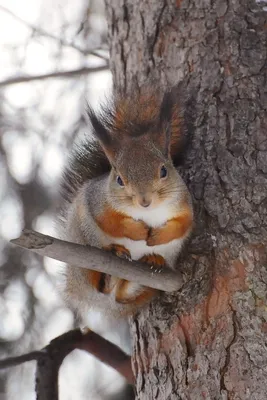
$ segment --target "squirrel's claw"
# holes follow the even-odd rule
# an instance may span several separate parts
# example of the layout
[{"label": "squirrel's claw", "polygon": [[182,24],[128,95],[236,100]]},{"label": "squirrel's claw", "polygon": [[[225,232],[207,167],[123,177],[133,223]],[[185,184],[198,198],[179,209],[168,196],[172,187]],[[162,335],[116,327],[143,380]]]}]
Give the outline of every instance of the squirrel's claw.
[{"label": "squirrel's claw", "polygon": [[123,246],[124,245],[115,244],[111,244],[105,247],[104,246],[104,250],[109,251],[121,258],[129,260],[131,260],[131,255],[128,249]]},{"label": "squirrel's claw", "polygon": [[139,261],[150,265],[156,267],[161,267],[159,268],[166,266],[166,262],[164,258],[161,255],[157,254],[147,254],[149,255],[145,255],[138,260]]}]

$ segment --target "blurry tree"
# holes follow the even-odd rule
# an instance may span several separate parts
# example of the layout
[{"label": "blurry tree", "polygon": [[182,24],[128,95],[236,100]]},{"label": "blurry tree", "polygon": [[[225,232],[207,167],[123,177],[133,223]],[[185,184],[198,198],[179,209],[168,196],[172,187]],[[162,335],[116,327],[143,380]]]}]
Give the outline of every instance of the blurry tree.
[{"label": "blurry tree", "polygon": [[[0,358],[26,352],[44,346],[50,339],[73,327],[73,315],[64,306],[55,287],[59,264],[10,246],[8,241],[18,235],[23,227],[30,227],[46,233],[53,233],[53,223],[58,197],[58,185],[67,150],[75,137],[88,132],[83,115],[85,99],[97,107],[99,93],[104,94],[111,86],[111,77],[108,70],[107,29],[102,1],[80,0],[76,2],[57,0],[29,0],[21,2],[0,0],[0,41],[1,45],[0,98],[0,286]],[[75,352],[64,362],[60,379],[61,393],[63,400],[76,398],[107,399],[109,394],[115,395],[124,382],[117,374],[87,355]],[[0,399],[5,391],[7,400],[34,399],[34,362],[0,373]]]}]

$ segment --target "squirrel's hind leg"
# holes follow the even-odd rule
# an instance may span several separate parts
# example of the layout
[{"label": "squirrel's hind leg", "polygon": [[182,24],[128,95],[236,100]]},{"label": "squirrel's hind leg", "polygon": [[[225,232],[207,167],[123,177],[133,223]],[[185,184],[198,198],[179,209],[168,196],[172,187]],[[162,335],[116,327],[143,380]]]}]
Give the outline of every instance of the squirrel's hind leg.
[{"label": "squirrel's hind leg", "polygon": [[[111,275],[94,271],[90,271],[89,274],[89,280],[92,285],[100,292],[104,294],[110,294],[113,290],[120,280],[119,278],[111,276]],[[110,244],[110,245],[103,248],[104,250],[109,251],[121,258],[125,258],[126,259],[131,260],[131,256],[129,250],[124,247],[124,246],[117,244]]]},{"label": "squirrel's hind leg", "polygon": [[122,304],[132,304],[138,307],[146,303],[155,296],[158,291],[155,289],[146,287],[136,283],[125,280],[121,280],[116,286],[116,290],[115,299],[116,302]]},{"label": "squirrel's hind leg", "polygon": [[[115,299],[118,303],[127,304],[133,303],[137,306],[141,306],[141,305],[146,303],[154,297],[159,291],[155,289],[146,287],[133,282],[130,282],[126,280],[121,280],[116,286],[116,292]],[[150,254],[144,256],[137,261],[140,261],[146,263],[152,266],[161,268],[166,266],[166,262],[164,258],[160,255],[154,254]]]}]

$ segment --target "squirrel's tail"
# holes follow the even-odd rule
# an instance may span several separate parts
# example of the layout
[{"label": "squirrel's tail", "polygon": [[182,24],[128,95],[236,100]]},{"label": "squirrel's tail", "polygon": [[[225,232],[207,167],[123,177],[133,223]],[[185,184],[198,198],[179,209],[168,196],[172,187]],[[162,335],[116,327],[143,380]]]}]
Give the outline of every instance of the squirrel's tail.
[{"label": "squirrel's tail", "polygon": [[71,203],[73,198],[76,195],[78,190],[86,180],[95,178],[109,172],[110,168],[110,164],[106,156],[99,143],[89,137],[74,145],[68,164],[64,171],[61,186],[61,194],[64,200]]}]

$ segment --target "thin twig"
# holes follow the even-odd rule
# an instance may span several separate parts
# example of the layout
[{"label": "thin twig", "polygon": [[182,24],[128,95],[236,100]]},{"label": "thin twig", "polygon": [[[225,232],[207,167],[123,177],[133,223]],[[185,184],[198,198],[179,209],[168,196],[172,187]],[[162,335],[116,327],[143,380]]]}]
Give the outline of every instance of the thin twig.
[{"label": "thin twig", "polygon": [[82,340],[82,332],[78,329],[67,332],[51,341],[50,344],[45,347],[46,353],[46,357],[44,357],[37,359],[37,363],[35,383],[35,387],[37,398],[37,400],[58,400],[58,381],[59,369],[65,357],[76,348],[80,340]]},{"label": "thin twig", "polygon": [[35,360],[37,364],[35,384],[37,400],[58,400],[58,381],[59,369],[65,357],[75,349],[86,351],[107,365],[119,372],[130,384],[134,384],[134,377],[131,365],[131,357],[122,351],[120,348],[89,329],[83,331],[76,329],[67,332],[54,339],[45,347],[40,351],[35,351],[16,357],[0,360],[0,369],[11,367],[22,363]]},{"label": "thin twig", "polygon": [[150,266],[144,263],[122,259],[111,253],[95,247],[90,246],[86,246],[64,241],[30,230],[24,230],[19,238],[11,240],[11,243],[30,250],[44,256],[50,257],[68,263],[73,268],[78,267],[106,273],[110,275],[138,283],[142,285],[169,292],[177,290],[181,288],[183,284],[183,280],[181,275],[178,271],[174,272],[167,268],[162,268]]},{"label": "thin twig", "polygon": [[119,347],[105,339],[99,335],[92,331],[88,330],[83,336],[81,340],[75,345],[77,349],[85,350],[107,365],[111,367],[117,371],[126,378],[127,382],[134,384],[134,377],[131,365],[131,357],[122,351]]},{"label": "thin twig", "polygon": [[84,49],[77,45],[73,43],[66,41],[66,39],[60,38],[41,28],[31,24],[24,20],[20,17],[13,13],[12,11],[1,5],[0,4],[0,9],[6,13],[10,15],[15,19],[32,30],[39,33],[40,35],[45,36],[58,42],[62,45],[66,47],[70,47],[78,51],[84,55],[92,55],[102,59],[108,62],[109,58],[96,52],[97,49]]},{"label": "thin twig", "polygon": [[37,75],[34,76],[30,75],[14,77],[8,78],[2,81],[0,81],[0,87],[20,83],[33,81],[38,80],[42,80],[50,78],[69,78],[79,75],[83,75],[108,70],[108,65],[103,65],[105,66],[91,67],[85,67],[74,70],[64,71],[58,71],[50,73]]},{"label": "thin twig", "polygon": [[36,360],[41,357],[44,356],[45,352],[42,350],[40,351],[35,351],[15,357],[11,357],[6,359],[0,360],[0,369],[3,369],[15,366],[25,362]]}]

